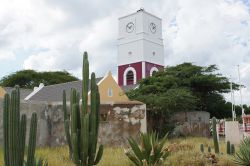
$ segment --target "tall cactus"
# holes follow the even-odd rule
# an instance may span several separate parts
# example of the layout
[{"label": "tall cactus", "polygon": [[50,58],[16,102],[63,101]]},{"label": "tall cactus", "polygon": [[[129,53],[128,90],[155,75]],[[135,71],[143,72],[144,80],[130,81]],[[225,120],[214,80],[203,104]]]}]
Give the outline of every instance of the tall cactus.
[{"label": "tall cactus", "polygon": [[212,119],[212,133],[214,145],[215,153],[217,153],[218,155],[219,151],[219,145],[217,132],[216,123],[216,119],[214,116]]},{"label": "tall cactus", "polygon": [[66,137],[69,147],[70,158],[74,161],[75,165],[80,166],[90,166],[97,165],[101,159],[103,152],[103,145],[100,145],[97,153],[97,149],[98,132],[99,124],[99,117],[100,97],[98,87],[96,83],[95,73],[91,73],[91,82],[90,107],[88,107],[89,71],[89,65],[87,52],[84,52],[83,65],[83,70],[82,93],[82,102],[80,108],[80,100],[79,93],[75,89],[71,89],[70,102],[70,118],[68,115],[67,110],[66,97],[66,93],[67,92],[63,91],[63,104],[64,118],[64,122]]},{"label": "tall cactus", "polygon": [[226,145],[227,154],[230,155],[231,153],[231,146],[230,141],[227,141],[227,147]]},{"label": "tall cactus", "polygon": [[235,154],[235,148],[234,144],[231,144],[230,150],[230,154],[233,155]]},{"label": "tall cactus", "polygon": [[203,154],[204,152],[204,144],[200,144],[200,150]]},{"label": "tall cactus", "polygon": [[[10,94],[6,94],[4,98],[3,126],[4,132],[4,160],[5,166],[21,166],[25,163],[24,159],[25,151],[26,126],[26,115],[22,115],[20,119],[20,94],[19,89],[17,86],[16,89],[12,91],[11,96],[8,95]],[[37,117],[35,113],[33,113],[32,116],[31,121],[31,125],[29,141],[28,150],[27,160],[26,166],[33,166],[34,164],[34,156],[36,144],[36,135],[37,121]]]}]

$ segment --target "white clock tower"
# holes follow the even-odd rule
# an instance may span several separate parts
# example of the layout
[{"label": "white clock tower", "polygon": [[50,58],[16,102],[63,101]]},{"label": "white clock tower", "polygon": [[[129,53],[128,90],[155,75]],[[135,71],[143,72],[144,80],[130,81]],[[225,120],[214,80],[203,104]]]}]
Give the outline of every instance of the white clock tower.
[{"label": "white clock tower", "polygon": [[140,80],[145,77],[150,76],[156,71],[163,69],[164,65],[164,49],[162,35],[162,26],[161,19],[147,12],[142,8],[135,13],[119,18],[119,26],[118,49],[118,82],[120,86],[124,86],[128,85],[135,84]]}]

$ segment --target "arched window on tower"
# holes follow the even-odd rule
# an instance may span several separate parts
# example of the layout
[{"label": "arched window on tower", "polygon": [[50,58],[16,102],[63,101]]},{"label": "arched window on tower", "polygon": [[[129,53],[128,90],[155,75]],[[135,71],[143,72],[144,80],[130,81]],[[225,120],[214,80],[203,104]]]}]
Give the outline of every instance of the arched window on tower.
[{"label": "arched window on tower", "polygon": [[129,72],[128,70],[126,77],[126,81],[127,85],[135,84],[134,83],[134,73],[130,70]]},{"label": "arched window on tower", "polygon": [[150,76],[152,76],[157,72],[159,71],[158,68],[154,67],[153,66],[150,70]]},{"label": "arched window on tower", "polygon": [[153,71],[152,74],[153,77],[155,75],[157,71]]}]

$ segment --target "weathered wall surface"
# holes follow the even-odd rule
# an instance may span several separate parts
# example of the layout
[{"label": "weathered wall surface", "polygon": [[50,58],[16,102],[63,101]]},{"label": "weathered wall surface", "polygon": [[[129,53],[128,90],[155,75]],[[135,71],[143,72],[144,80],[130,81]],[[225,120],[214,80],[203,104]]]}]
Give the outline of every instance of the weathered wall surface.
[{"label": "weathered wall surface", "polygon": [[[146,106],[141,104],[138,105],[134,104],[128,104],[124,105],[102,105],[100,112],[101,113],[100,118],[101,119],[99,131],[99,142],[103,144],[121,145],[126,143],[126,138],[133,136],[137,136],[141,130],[141,132],[146,132]],[[27,136],[28,138],[31,115],[36,111],[38,118],[37,143],[38,146],[58,146],[66,144],[66,139],[64,131],[64,125],[62,108],[62,104],[48,104],[44,102],[29,102],[21,101],[21,114],[27,114]],[[2,113],[2,102],[0,99],[0,143],[3,143]]]},{"label": "weathered wall surface", "polygon": [[132,105],[128,106],[120,105],[116,105],[112,106],[106,107],[105,111],[102,110],[102,116],[106,117],[106,119],[103,118],[99,129],[100,140],[99,141],[103,143],[108,143],[111,145],[121,145],[126,143],[127,138],[132,137],[136,137],[141,132],[146,132],[146,109],[145,105]]},{"label": "weathered wall surface", "polygon": [[244,132],[241,132],[239,128],[239,124],[238,121],[225,121],[225,141],[230,141],[230,143],[237,145],[239,145],[243,138],[244,138],[243,133]]},{"label": "weathered wall surface", "polygon": [[202,111],[193,111],[191,112],[179,112],[174,115],[173,120],[173,121],[175,124],[174,134],[178,136],[178,135],[189,136],[203,136],[208,137],[210,136],[209,121],[210,115],[208,112]]}]

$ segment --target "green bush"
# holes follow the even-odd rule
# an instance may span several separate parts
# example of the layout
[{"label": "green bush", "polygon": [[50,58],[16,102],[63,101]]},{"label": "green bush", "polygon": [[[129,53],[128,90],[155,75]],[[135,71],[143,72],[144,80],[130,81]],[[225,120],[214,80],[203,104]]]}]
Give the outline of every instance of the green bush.
[{"label": "green bush", "polygon": [[148,133],[146,134],[140,134],[139,143],[138,143],[132,138],[128,139],[129,144],[131,148],[127,149],[125,153],[130,160],[137,166],[157,166],[162,165],[164,161],[169,154],[168,148],[164,148],[164,144],[165,144],[167,140],[166,136],[161,139],[162,140],[159,139],[157,134],[153,133]]},{"label": "green bush", "polygon": [[235,154],[234,159],[235,164],[243,166],[250,166],[250,138],[248,137],[244,139],[239,146],[239,151]]}]

